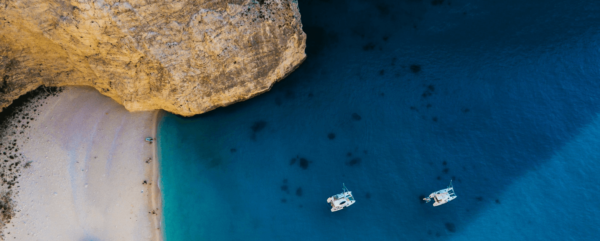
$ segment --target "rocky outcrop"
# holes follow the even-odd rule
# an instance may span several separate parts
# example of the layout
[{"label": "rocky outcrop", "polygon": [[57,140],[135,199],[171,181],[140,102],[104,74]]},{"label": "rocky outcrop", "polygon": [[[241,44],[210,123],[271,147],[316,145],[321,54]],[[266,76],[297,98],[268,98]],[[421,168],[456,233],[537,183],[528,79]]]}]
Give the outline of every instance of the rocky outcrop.
[{"label": "rocky outcrop", "polygon": [[73,1],[49,0],[0,0],[0,108],[6,107],[15,99],[41,85],[50,86],[80,85],[91,86],[122,104],[130,111],[160,109],[186,116],[202,113],[216,108],[247,99],[269,90],[273,83],[283,78],[297,68],[305,58],[305,44],[306,36],[302,30],[297,0],[199,0],[195,1],[83,0]]}]

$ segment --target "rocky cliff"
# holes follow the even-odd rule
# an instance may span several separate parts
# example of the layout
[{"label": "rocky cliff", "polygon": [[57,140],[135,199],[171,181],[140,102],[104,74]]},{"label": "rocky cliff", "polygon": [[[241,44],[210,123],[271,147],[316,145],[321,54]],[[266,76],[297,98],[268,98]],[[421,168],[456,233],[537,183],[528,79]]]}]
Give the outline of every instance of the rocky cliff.
[{"label": "rocky cliff", "polygon": [[41,85],[50,86],[80,85],[91,86],[122,104],[130,111],[160,109],[186,116],[202,113],[218,107],[244,100],[269,90],[273,83],[281,79],[298,67],[305,58],[305,44],[306,36],[302,30],[297,0],[184,0],[180,1],[104,0],[89,1],[85,0],[0,0],[0,108],[6,107],[15,99]]}]

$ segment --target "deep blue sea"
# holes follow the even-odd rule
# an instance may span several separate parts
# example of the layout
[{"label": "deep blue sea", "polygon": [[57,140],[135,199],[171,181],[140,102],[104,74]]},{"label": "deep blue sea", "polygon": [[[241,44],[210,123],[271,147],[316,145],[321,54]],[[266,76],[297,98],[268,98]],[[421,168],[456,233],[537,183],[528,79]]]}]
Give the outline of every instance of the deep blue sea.
[{"label": "deep blue sea", "polygon": [[[191,118],[168,115],[160,121],[158,138],[164,209],[164,230],[167,241],[192,240],[228,241],[241,240],[553,240],[597,240],[600,227],[600,1],[557,0],[535,1],[509,0],[298,0],[304,29],[307,34],[307,60],[291,75],[275,85],[271,91],[247,101]],[[421,203],[420,197],[446,187],[452,178],[458,199],[439,207]],[[356,196],[356,205],[332,214],[326,198],[342,191],[343,182]]]}]

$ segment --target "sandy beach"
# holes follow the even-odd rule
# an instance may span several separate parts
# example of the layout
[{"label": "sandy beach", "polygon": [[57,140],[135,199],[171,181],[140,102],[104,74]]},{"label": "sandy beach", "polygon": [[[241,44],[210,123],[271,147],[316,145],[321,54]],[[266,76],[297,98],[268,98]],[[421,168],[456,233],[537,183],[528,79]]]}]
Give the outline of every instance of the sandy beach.
[{"label": "sandy beach", "polygon": [[60,93],[36,100],[16,117],[27,121],[28,125],[10,132],[2,140],[4,146],[13,145],[11,151],[21,159],[20,172],[15,175],[16,182],[9,186],[3,185],[0,190],[4,193],[11,192],[11,206],[15,211],[2,232],[4,239],[9,240],[162,240],[160,225],[162,215],[160,195],[158,184],[158,166],[154,145],[143,140],[147,137],[154,137],[156,133],[156,123],[159,111],[129,113],[124,107],[93,89],[82,87],[65,87]]}]

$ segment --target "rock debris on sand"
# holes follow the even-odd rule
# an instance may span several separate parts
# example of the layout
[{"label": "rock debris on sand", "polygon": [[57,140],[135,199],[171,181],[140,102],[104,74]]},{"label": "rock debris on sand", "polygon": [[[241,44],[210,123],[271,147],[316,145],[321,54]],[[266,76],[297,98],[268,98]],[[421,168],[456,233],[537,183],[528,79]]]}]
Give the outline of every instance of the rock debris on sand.
[{"label": "rock debris on sand", "polygon": [[[30,168],[33,162],[25,156],[23,152],[23,145],[30,141],[27,131],[40,115],[39,108],[43,105],[49,103],[45,100],[50,96],[55,96],[63,90],[60,88],[52,88],[40,87],[14,101],[12,105],[4,109],[0,114],[0,213],[0,229],[2,229],[11,223],[11,219],[15,216],[16,210],[15,196],[19,194],[19,178],[23,169]],[[5,238],[4,234],[0,234],[3,240]]]}]

